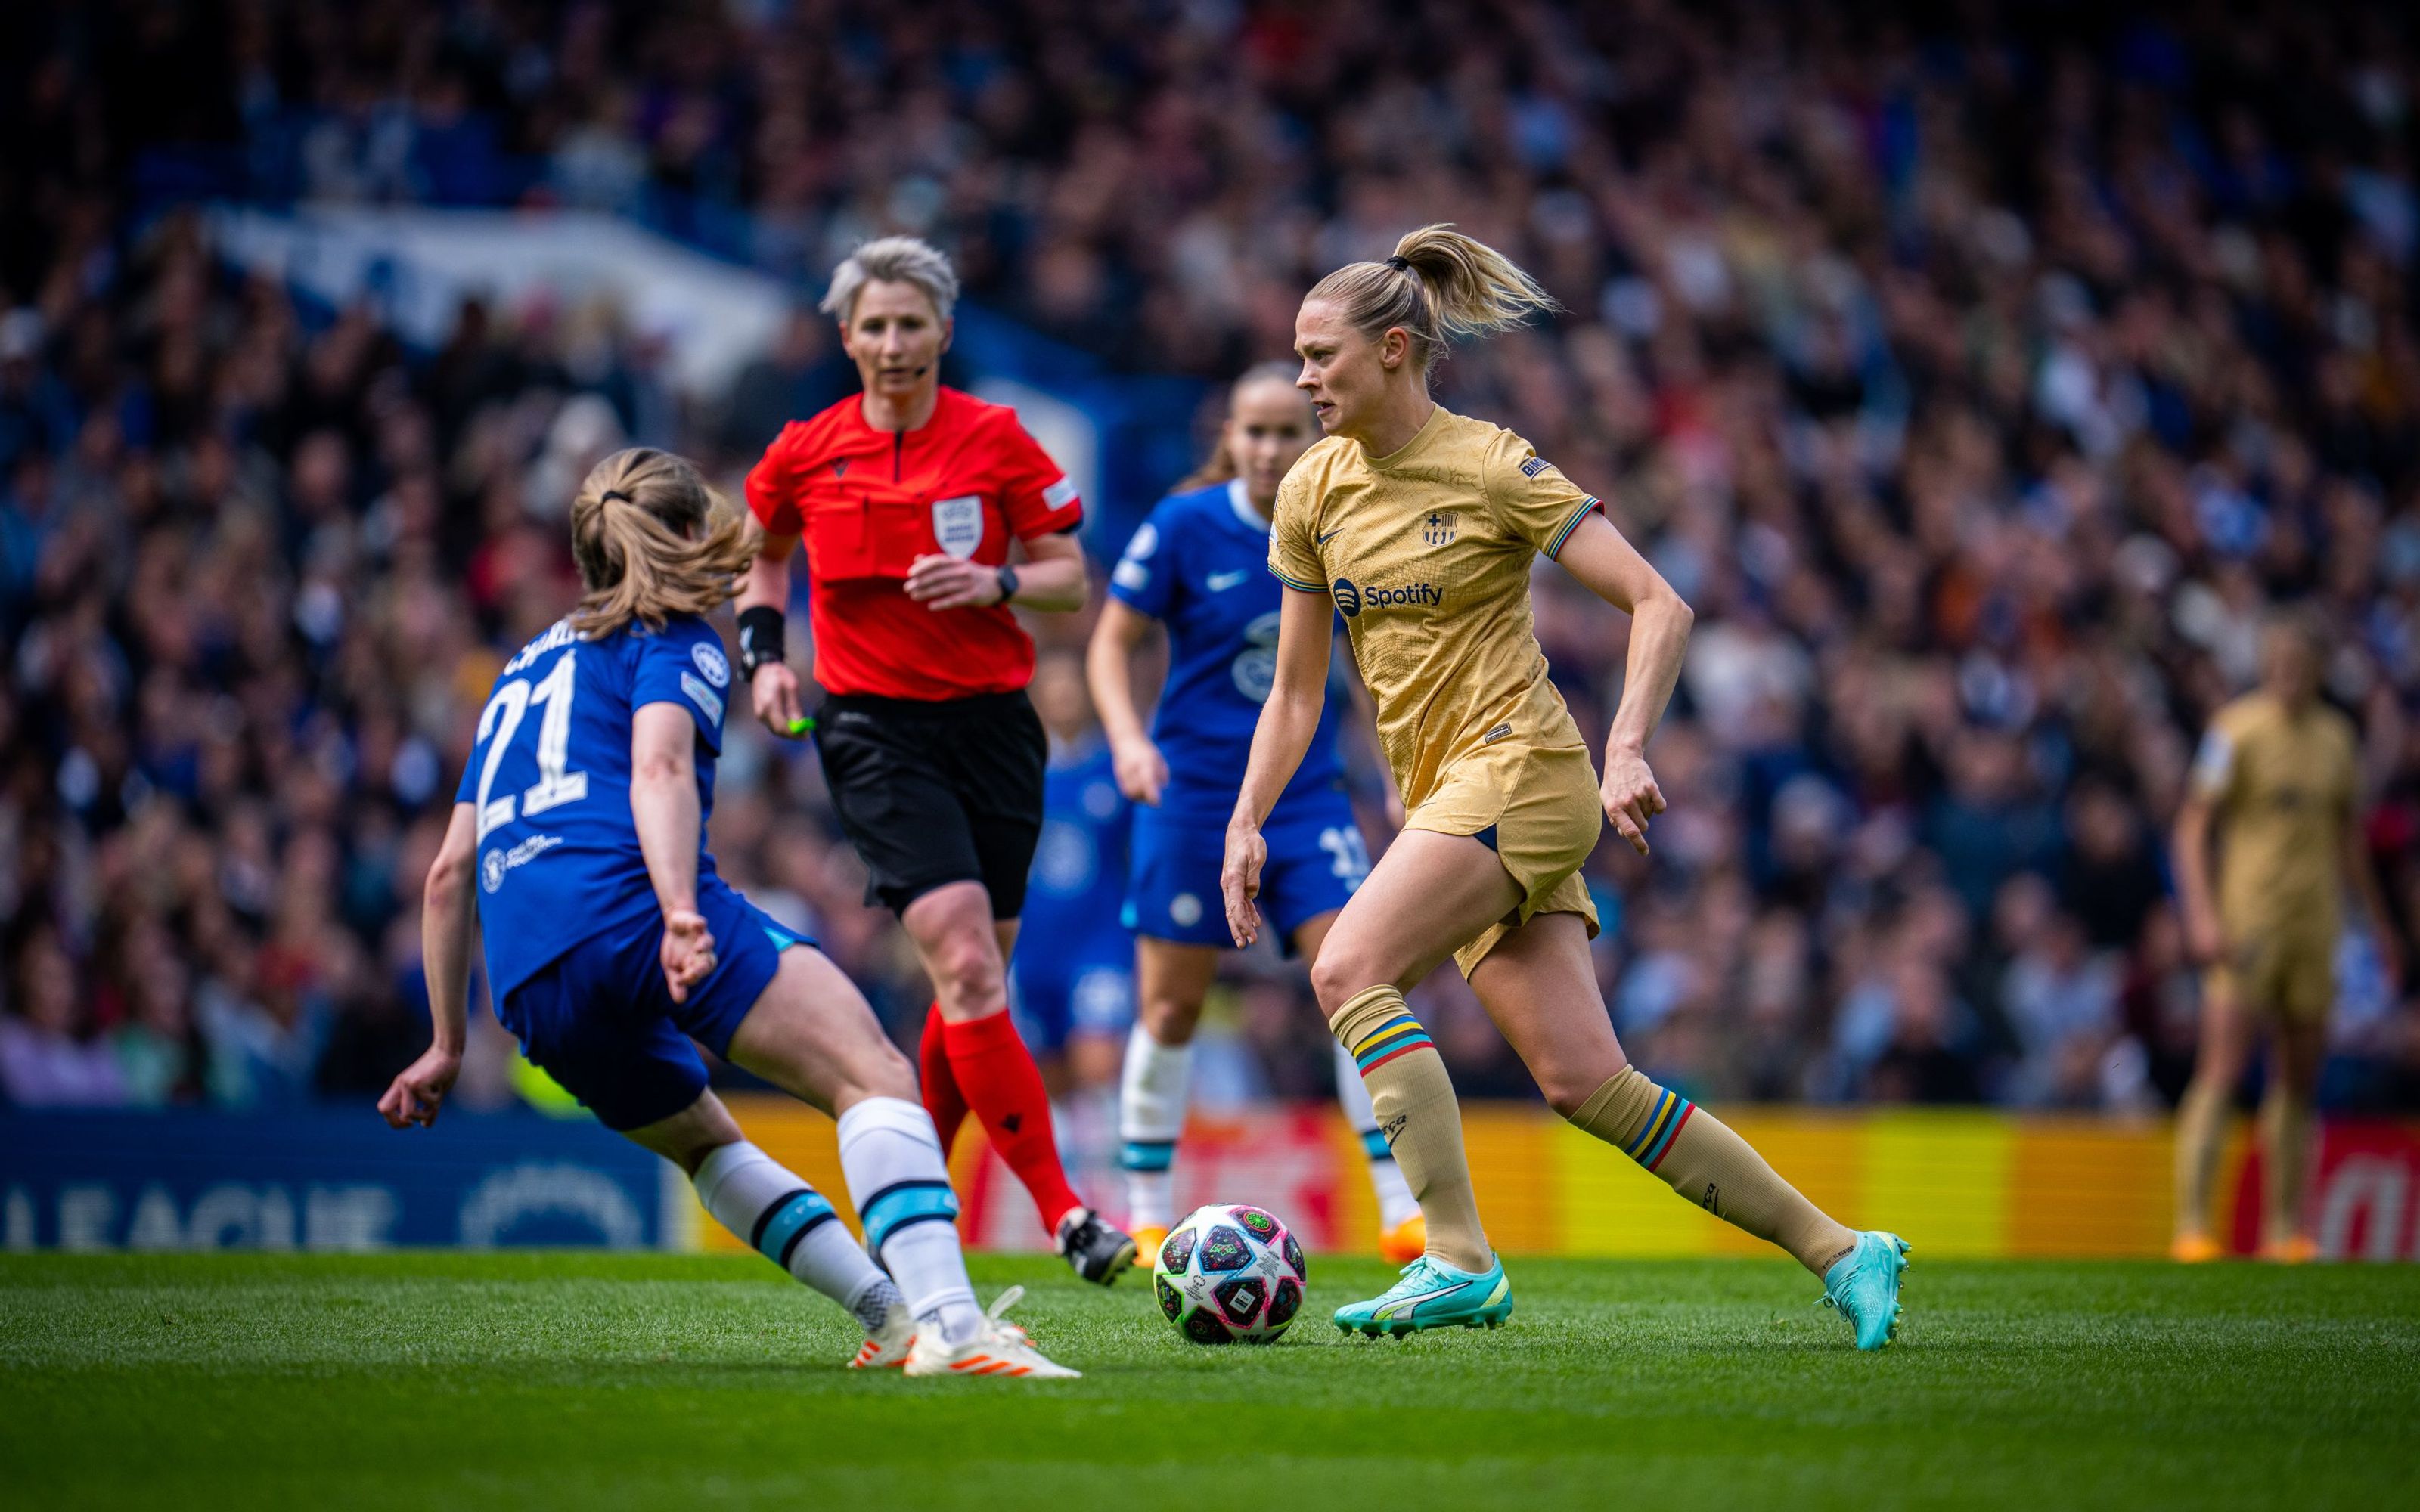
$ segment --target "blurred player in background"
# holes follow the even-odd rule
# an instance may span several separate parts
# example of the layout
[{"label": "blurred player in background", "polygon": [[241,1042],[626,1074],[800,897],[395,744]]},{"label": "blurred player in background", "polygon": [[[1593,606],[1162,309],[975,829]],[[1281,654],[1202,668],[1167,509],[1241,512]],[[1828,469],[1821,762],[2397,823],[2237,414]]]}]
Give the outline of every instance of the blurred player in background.
[{"label": "blurred player in background", "polygon": [[1017,949],[1010,964],[1014,1011],[1056,1097],[1072,1108],[1087,1091],[1114,1085],[1122,1044],[1134,1017],[1133,959],[1129,935],[1120,920],[1132,810],[1116,781],[1109,748],[1103,738],[1076,657],[1053,652],[1038,661],[1030,695],[1050,742],[1041,837],[1036,848]]},{"label": "blurred player in background", "polygon": [[[948,1149],[970,1110],[1030,1194],[1060,1253],[1083,1278],[1107,1285],[1133,1262],[1133,1243],[1078,1197],[1060,1159],[1046,1085],[1008,1011],[1006,974],[1042,821],[1047,740],[1026,693],[1035,650],[1009,606],[1061,612],[1081,609],[1089,584],[1077,532],[1084,513],[1076,488],[1007,409],[942,386],[938,376],[959,285],[945,255],[914,238],[889,238],[863,244],[837,268],[822,307],[837,320],[864,392],[783,431],[747,478],[748,501],[766,532],[739,598],[742,661],[756,716],[788,739],[812,729],[835,811],[869,872],[869,896],[896,913],[936,990],[921,1045],[923,1095]],[[790,555],[805,540],[817,679],[828,695],[814,721],[805,717],[798,678],[783,662],[783,608],[790,595]]]},{"label": "blurred player in background", "polygon": [[[2261,1027],[2268,1030],[2273,1053],[2257,1121],[2264,1171],[2261,1254],[2272,1260],[2303,1261],[2317,1254],[2303,1219],[2317,1088],[2326,1053],[2328,1019],[2335,995],[2335,954],[2341,935],[2340,891],[2348,884],[2362,905],[2390,985],[2399,981],[2397,949],[2361,833],[2357,734],[2350,720],[2318,697],[2322,646],[2309,622],[2281,612],[2263,628],[2261,687],[2216,712],[2198,752],[2175,828],[2175,865],[2189,949],[2206,968],[2199,1047],[2193,1079],[2180,1105],[2176,1147],[2176,1259],[2192,1262],[2215,1258],[2223,1252],[2209,1222],[2210,1188],[2232,1099]],[[2214,829],[2221,842],[2216,885],[2212,887],[2210,850]]]},{"label": "blurred player in background", "polygon": [[[1172,1161],[1186,1113],[1191,1041],[1222,950],[1233,944],[1215,903],[1226,825],[1274,669],[1281,589],[1267,570],[1269,519],[1282,478],[1318,434],[1289,363],[1255,367],[1236,381],[1213,457],[1150,513],[1117,565],[1087,656],[1093,695],[1114,752],[1118,785],[1139,807],[1125,917],[1131,927],[1140,1016],[1128,1039],[1120,1098],[1121,1161],[1127,1174],[1127,1221],[1143,1254],[1155,1249],[1174,1220]],[[1262,890],[1285,952],[1310,961],[1368,869],[1366,846],[1343,788],[1335,711],[1328,707],[1264,828],[1270,850]],[[1377,1124],[1357,1067],[1338,1045],[1338,1096],[1367,1153],[1380,1211],[1382,1253],[1400,1263],[1422,1253],[1425,1225]],[[1134,659],[1156,626],[1169,635],[1169,671],[1148,733],[1135,703]]]},{"label": "blurred player in background", "polygon": [[[1270,534],[1269,565],[1285,586],[1275,672],[1228,835],[1221,890],[1238,945],[1258,937],[1257,896],[1272,852],[1264,827],[1321,725],[1335,610],[1342,609],[1407,812],[1403,831],[1337,920],[1311,968],[1314,992],[1369,1085],[1379,1120],[1427,1217],[1428,1249],[1383,1296],[1337,1310],[1338,1326],[1371,1333],[1499,1323],[1512,1309],[1508,1279],[1481,1227],[1446,1066],[1402,995],[1450,953],[1559,1114],[1628,1154],[1709,1211],[1783,1247],[1822,1279],[1865,1350],[1883,1347],[1895,1330],[1905,1244],[1888,1233],[1855,1233],[1822,1213],[1722,1122],[1630,1066],[1613,1031],[1588,948],[1596,914],[1580,872],[1607,818],[1643,856],[1648,821],[1665,805],[1642,752],[1676,682],[1693,614],[1587,495],[1508,430],[1450,413],[1429,398],[1427,374],[1450,340],[1514,325],[1554,303],[1528,275],[1492,249],[1440,225],[1405,235],[1386,261],[1348,264],[1311,290],[1296,317],[1300,379],[1326,434],[1284,478]],[[1534,637],[1528,573],[1541,553],[1632,618],[1625,676],[1600,780]]]},{"label": "blurred player in background", "polygon": [[[909,1374],[1077,1375],[1039,1355],[1020,1330],[977,1309],[960,1251],[943,1149],[907,1060],[891,1045],[859,991],[814,944],[788,933],[721,880],[705,843],[731,674],[720,637],[703,617],[732,597],[734,579],[753,555],[744,520],[716,500],[685,459],[643,447],[612,455],[592,470],[571,506],[573,548],[585,594],[574,613],[522,647],[504,667],[482,714],[444,840],[427,878],[423,943],[435,1033],[433,1046],[396,1078],[378,1105],[393,1127],[432,1124],[461,1069],[475,900],[497,1014],[529,1057],[610,1127],[681,1166],[715,1219],[794,1275],[848,1308],[868,1334],[856,1366],[904,1365]],[[707,1083],[692,1041],[837,1118],[839,1156],[878,1270],[821,1195],[748,1141]]]}]

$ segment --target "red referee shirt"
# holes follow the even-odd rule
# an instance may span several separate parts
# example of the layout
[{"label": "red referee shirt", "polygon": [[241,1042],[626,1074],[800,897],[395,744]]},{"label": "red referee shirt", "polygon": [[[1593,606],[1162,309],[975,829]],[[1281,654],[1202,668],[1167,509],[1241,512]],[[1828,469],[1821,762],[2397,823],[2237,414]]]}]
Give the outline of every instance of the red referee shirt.
[{"label": "red referee shirt", "polygon": [[906,596],[903,582],[915,558],[939,551],[995,567],[1006,562],[1010,536],[1026,539],[1074,529],[1083,517],[1076,486],[1021,426],[1014,410],[943,386],[925,425],[908,432],[879,431],[865,424],[859,397],[845,399],[811,419],[787,424],[746,480],[749,508],[770,533],[803,536],[809,565],[815,680],[828,691],[934,701],[1023,688],[1033,671],[1033,645],[1005,605],[934,611]]}]

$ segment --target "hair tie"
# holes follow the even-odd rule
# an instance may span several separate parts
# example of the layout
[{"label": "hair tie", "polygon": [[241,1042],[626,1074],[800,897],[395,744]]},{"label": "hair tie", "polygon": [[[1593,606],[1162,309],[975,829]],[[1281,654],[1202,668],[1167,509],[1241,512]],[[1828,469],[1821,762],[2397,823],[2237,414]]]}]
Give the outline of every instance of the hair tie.
[{"label": "hair tie", "polygon": [[626,493],[618,489],[610,489],[603,492],[600,497],[600,502],[611,501],[616,500],[635,504],[635,500]]},{"label": "hair tie", "polygon": [[1413,270],[1411,262],[1404,256],[1397,255],[1387,257],[1384,262],[1391,269],[1400,272],[1409,272]]}]

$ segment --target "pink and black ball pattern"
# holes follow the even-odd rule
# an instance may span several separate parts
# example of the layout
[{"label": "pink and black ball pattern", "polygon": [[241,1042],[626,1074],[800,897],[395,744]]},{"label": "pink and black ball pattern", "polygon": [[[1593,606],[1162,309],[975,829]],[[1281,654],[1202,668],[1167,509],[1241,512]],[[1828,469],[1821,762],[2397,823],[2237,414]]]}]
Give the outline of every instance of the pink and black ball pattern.
[{"label": "pink and black ball pattern", "polygon": [[1163,1312],[1188,1341],[1204,1345],[1274,1342],[1300,1310],[1307,1278],[1307,1261],[1301,1245],[1279,1219],[1264,1210],[1248,1205],[1215,1205],[1197,1210],[1172,1229],[1155,1257],[1155,1294]]}]

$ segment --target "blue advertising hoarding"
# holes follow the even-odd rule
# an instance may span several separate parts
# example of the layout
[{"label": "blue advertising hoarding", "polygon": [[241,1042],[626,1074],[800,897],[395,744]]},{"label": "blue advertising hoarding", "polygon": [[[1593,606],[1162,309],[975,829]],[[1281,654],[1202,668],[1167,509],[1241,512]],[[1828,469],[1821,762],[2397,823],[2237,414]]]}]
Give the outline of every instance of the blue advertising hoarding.
[{"label": "blue advertising hoarding", "polygon": [[584,1119],[557,1120],[532,1114],[449,1115],[433,1127],[396,1133],[365,1111],[334,1111],[240,1118],[212,1112],[0,1114],[0,1245],[12,1250],[376,1250],[400,1246],[532,1246],[660,1247],[678,1242],[691,1198],[668,1164]]}]

